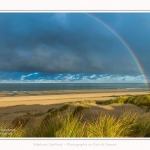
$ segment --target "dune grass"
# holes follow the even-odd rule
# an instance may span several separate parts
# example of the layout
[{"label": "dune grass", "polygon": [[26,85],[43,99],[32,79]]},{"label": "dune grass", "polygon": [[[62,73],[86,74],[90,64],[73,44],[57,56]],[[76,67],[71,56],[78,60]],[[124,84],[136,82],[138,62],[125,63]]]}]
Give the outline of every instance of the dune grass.
[{"label": "dune grass", "polygon": [[116,103],[128,104],[127,103],[133,104],[139,106],[145,106],[150,107],[150,95],[139,95],[137,96],[121,96],[117,98],[112,99],[107,101],[96,101],[96,104],[104,104],[106,105]]},{"label": "dune grass", "polygon": [[86,105],[91,104],[93,104],[91,103],[96,104],[96,101],[94,100],[82,100],[84,101],[79,101],[71,102],[72,105],[80,105],[78,104]]},{"label": "dune grass", "polygon": [[0,137],[5,137],[3,138],[12,137],[26,137],[27,134],[25,129],[21,127],[14,128],[10,128],[10,126],[5,123],[5,124],[1,122],[0,123]]},{"label": "dune grass", "polygon": [[[72,105],[75,108],[71,110],[69,109],[71,105],[67,103],[59,108],[50,108],[47,112],[43,113],[43,119],[36,128],[34,128],[29,132],[25,125],[29,122],[30,115],[26,115],[22,117],[19,117],[14,120],[15,127],[13,131],[9,132],[4,132],[8,127],[4,124],[0,123],[0,137],[57,137],[68,137],[72,138],[89,137],[89,138],[96,137],[112,137],[110,138],[119,137],[128,137],[126,138],[133,137],[150,137],[150,118],[148,113],[143,114],[139,114],[135,112],[126,111],[118,117],[114,115],[106,113],[107,114],[101,113],[100,115],[89,118],[84,118],[84,111],[91,108],[87,106],[87,101],[83,103],[83,102],[76,106]],[[134,104],[138,106],[143,106],[150,107],[150,95],[143,95],[139,96],[130,96],[128,97],[124,96],[107,101],[102,102],[100,101],[96,101],[97,104],[105,104],[122,103],[124,104],[129,103]],[[36,115],[32,115],[32,117],[36,117]]]},{"label": "dune grass", "polygon": [[[7,134],[7,135],[1,132],[0,137],[68,137],[72,138],[81,137],[91,137],[89,138],[96,137],[146,137],[150,137],[150,118],[147,116],[142,117],[142,119],[140,119],[139,115],[135,113],[133,113],[126,111],[118,119],[115,115],[101,113],[99,116],[92,117],[88,120],[84,119],[82,115],[80,114],[74,116],[73,117],[72,112],[68,112],[64,115],[60,114],[55,117],[51,117],[51,115],[47,114],[38,127],[33,129],[30,133],[24,128],[19,127],[15,129],[12,133]],[[4,125],[2,128],[4,129]]]},{"label": "dune grass", "polygon": [[84,137],[85,132],[84,131],[84,123],[81,122],[82,118],[82,116],[73,116],[71,115],[73,114],[69,113],[65,116],[60,118],[61,126],[61,128],[57,131],[55,135],[57,136],[55,137]]},{"label": "dune grass", "polygon": [[89,106],[85,106],[79,105],[81,106],[77,106],[72,113],[73,117],[78,115],[82,115],[80,114],[84,111],[83,110],[91,108]]}]

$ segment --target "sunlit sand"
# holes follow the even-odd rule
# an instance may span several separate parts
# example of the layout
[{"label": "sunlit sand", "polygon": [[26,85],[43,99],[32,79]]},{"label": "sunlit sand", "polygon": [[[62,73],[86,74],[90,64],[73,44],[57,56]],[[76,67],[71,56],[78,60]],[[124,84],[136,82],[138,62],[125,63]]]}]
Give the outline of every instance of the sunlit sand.
[{"label": "sunlit sand", "polygon": [[[41,112],[46,112],[48,109],[53,108],[57,108],[61,106],[65,103],[66,103],[89,100],[102,100],[100,101],[110,100],[110,99],[125,95],[136,95],[149,94],[149,91],[132,91],[124,90],[126,91],[120,90],[68,90],[64,91],[48,91],[40,92],[42,91],[36,92],[15,92],[15,95],[10,95],[13,93],[1,92],[0,95],[0,118],[7,121],[11,121],[16,117],[20,116],[27,113],[28,112],[35,114]],[[122,104],[115,104],[103,106],[98,105],[94,104],[89,104],[90,106],[90,110],[85,111],[85,114],[90,116],[90,114],[95,114],[99,112],[112,112],[116,114],[118,114],[127,108],[131,110],[133,110],[140,111],[141,109],[136,106],[130,104],[126,105]]]},{"label": "sunlit sand", "polygon": [[109,90],[89,90],[77,91],[79,90],[71,91],[67,90],[69,91],[62,91],[44,92],[28,92],[28,94],[24,94],[23,92],[19,92],[15,95],[11,95],[11,93],[1,93],[0,102],[1,100],[0,107],[14,106],[17,105],[34,105],[38,104],[41,105],[58,104],[62,103],[79,101],[88,100],[108,100],[119,96],[126,95],[136,95],[149,94],[149,92],[147,91],[133,91]]}]

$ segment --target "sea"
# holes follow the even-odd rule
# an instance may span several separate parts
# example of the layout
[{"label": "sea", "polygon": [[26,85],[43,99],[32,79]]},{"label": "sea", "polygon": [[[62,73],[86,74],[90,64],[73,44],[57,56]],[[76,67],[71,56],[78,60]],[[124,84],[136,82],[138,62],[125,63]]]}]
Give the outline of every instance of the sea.
[{"label": "sea", "polygon": [[[149,90],[149,88],[147,88],[146,84],[142,83],[0,83],[0,92],[4,92],[19,91],[42,91],[59,90],[109,90],[118,89],[135,90]],[[150,84],[147,85],[150,87]]]}]

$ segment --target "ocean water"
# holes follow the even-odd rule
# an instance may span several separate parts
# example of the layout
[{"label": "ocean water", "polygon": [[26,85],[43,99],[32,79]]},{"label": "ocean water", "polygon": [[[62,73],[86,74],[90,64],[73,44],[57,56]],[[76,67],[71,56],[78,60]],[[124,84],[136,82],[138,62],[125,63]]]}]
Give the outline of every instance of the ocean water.
[{"label": "ocean water", "polygon": [[41,91],[58,90],[94,90],[101,89],[99,90],[108,89],[128,89],[128,90],[132,89],[142,90],[146,90],[147,88],[145,84],[143,83],[0,83],[0,91]]}]

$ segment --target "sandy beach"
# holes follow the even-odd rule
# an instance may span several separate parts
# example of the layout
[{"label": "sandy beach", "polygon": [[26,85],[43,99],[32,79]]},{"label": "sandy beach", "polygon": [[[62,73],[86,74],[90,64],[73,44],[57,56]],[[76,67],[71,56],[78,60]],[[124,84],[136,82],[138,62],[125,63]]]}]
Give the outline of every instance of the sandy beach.
[{"label": "sandy beach", "polygon": [[[64,103],[68,103],[80,101],[91,100],[97,100],[104,101],[121,96],[128,95],[126,96],[136,95],[149,94],[149,91],[138,91],[124,90],[126,91],[120,90],[76,90],[70,91],[72,90],[68,90],[64,91],[59,91],[31,92],[10,92],[12,93],[5,92],[1,92],[0,95],[0,119],[7,122],[11,123],[16,117],[24,115],[28,113],[34,114],[47,112],[49,108],[57,108],[61,107]],[[134,105],[130,104],[125,104],[127,105],[121,104],[114,104],[103,106],[98,105],[94,104],[87,104],[90,106],[90,110],[85,111],[86,116],[90,116],[90,114],[94,114],[102,112],[110,112],[116,114],[120,114],[123,110],[128,109],[132,111],[142,111],[141,109]]]},{"label": "sandy beach", "polygon": [[69,90],[65,90],[67,91],[55,91],[39,92],[28,92],[27,94],[22,92],[15,93],[9,93],[1,92],[0,97],[0,107],[4,107],[20,105],[42,105],[59,104],[69,102],[81,101],[86,100],[108,100],[116,97],[125,95],[129,96],[132,95],[136,95],[149,94],[149,91],[134,91],[124,90],[126,91],[120,90],[73,90],[75,91]]}]

